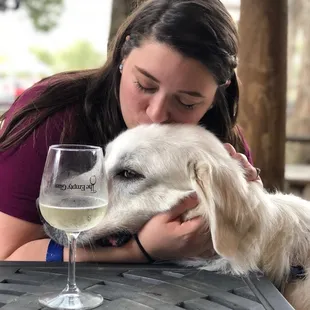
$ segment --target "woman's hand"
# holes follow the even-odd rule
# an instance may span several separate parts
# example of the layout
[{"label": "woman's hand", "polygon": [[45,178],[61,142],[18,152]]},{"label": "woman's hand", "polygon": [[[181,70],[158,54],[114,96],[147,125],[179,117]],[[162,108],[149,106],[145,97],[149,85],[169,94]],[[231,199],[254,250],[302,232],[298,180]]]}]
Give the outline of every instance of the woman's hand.
[{"label": "woman's hand", "polygon": [[213,256],[214,252],[210,235],[209,229],[204,220],[200,217],[184,222],[181,221],[181,215],[188,210],[197,206],[198,200],[196,196],[192,196],[187,198],[171,210],[153,217],[142,229],[139,234],[139,240],[144,248],[152,258],[158,260],[187,258],[192,257],[208,257]]},{"label": "woman's hand", "polygon": [[241,153],[236,152],[235,148],[230,144],[229,143],[225,143],[224,146],[230,155],[232,157],[240,162],[246,171],[247,180],[250,181],[255,181],[262,185],[263,187],[263,184],[259,174],[260,172],[260,170],[259,169],[252,166],[245,155]]},{"label": "woman's hand", "polygon": [[[153,259],[177,259],[195,257],[212,257],[215,253],[213,246],[210,232],[206,222],[200,216],[189,221],[181,222],[181,215],[188,210],[197,206],[199,200],[194,196],[186,199],[176,206],[171,210],[153,217],[142,229],[139,234],[139,238],[141,243],[144,248]],[[250,164],[245,154],[237,153],[233,145],[225,143],[224,146],[232,157],[240,161],[247,173],[247,177],[248,181],[254,181],[258,182],[263,186],[262,182],[257,169]]]}]

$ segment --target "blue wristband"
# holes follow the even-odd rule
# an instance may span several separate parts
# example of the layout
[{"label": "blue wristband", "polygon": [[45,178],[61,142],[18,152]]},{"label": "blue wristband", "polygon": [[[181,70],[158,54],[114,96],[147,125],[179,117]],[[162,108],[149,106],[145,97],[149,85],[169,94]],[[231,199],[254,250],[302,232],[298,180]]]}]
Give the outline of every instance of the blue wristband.
[{"label": "blue wristband", "polygon": [[63,251],[64,247],[63,246],[58,244],[52,240],[50,240],[47,251],[46,258],[46,262],[62,262],[63,260]]}]

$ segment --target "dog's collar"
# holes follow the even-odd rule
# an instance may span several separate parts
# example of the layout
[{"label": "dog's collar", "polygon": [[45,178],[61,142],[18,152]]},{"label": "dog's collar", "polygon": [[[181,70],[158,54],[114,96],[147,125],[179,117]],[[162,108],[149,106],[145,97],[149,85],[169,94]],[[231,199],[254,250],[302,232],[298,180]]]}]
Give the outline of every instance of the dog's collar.
[{"label": "dog's collar", "polygon": [[291,266],[290,271],[290,279],[291,281],[298,280],[302,280],[306,279],[307,275],[305,270],[303,266],[298,265],[296,266]]}]

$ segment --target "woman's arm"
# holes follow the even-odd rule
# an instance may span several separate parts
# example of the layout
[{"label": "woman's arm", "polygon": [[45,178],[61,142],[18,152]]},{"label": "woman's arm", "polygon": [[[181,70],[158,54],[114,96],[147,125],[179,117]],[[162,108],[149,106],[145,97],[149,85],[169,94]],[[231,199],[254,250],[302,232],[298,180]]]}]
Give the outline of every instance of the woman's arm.
[{"label": "woman's arm", "polygon": [[[179,204],[170,211],[153,217],[142,229],[138,235],[143,246],[154,259],[178,259],[186,257],[201,256],[208,256],[212,255],[212,240],[205,234],[209,233],[201,217],[182,223],[180,216],[187,210],[195,207],[198,202],[196,197],[190,197]],[[13,261],[45,261],[48,245],[51,239],[46,239],[41,225],[34,224],[0,213],[0,241],[4,246],[0,248],[0,255],[1,259]],[[146,258],[141,251],[134,239],[132,239],[124,245],[120,247],[78,248],[76,260],[80,262],[112,262],[116,263],[141,262],[147,262]],[[64,261],[68,260],[68,249],[64,248]],[[1,225],[7,222],[6,226]]]},{"label": "woman's arm", "polygon": [[[48,245],[51,239],[46,239],[42,226],[42,225],[35,224],[10,216],[4,213],[0,212],[0,260],[15,261],[45,261]],[[130,240],[127,244],[119,248],[110,247],[90,249],[86,248],[78,248],[77,253],[77,261],[85,261],[120,262],[144,262],[146,260],[134,240]],[[64,248],[64,260],[68,260],[68,249]]]},{"label": "woman's arm", "polygon": [[[28,222],[6,214],[0,211],[0,260],[4,260],[11,256],[18,248],[23,246],[23,245],[35,240],[44,238],[45,236],[44,232],[41,225],[36,224]],[[22,256],[18,260],[24,260]],[[32,253],[32,255],[36,255],[36,253]]]},{"label": "woman's arm", "polygon": [[[87,248],[77,248],[76,262],[109,262],[116,263],[127,262],[125,263],[134,262],[145,262],[147,261],[141,252],[134,240],[131,240],[122,247],[117,247]],[[46,261],[46,254],[48,246],[50,239],[42,239],[28,242],[17,249],[9,256],[3,259],[9,261]],[[68,248],[64,248],[64,261],[68,261],[68,257],[69,253]]]}]

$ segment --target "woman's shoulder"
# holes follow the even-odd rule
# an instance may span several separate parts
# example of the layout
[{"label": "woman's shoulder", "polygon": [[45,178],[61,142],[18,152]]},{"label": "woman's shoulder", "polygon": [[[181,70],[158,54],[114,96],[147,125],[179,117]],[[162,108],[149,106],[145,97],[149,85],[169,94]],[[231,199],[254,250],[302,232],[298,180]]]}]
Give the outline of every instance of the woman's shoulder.
[{"label": "woman's shoulder", "polygon": [[10,119],[21,109],[32,102],[36,99],[49,87],[53,77],[49,77],[35,83],[24,91],[24,92],[17,97],[10,107],[5,116],[6,122],[5,120],[6,125]]},{"label": "woman's shoulder", "polygon": [[[71,122],[72,114],[72,108],[65,108],[63,109],[51,114],[42,121],[25,140],[18,144],[23,147],[23,150],[30,148],[35,148],[38,153],[44,157],[46,156],[49,145],[60,143],[62,131],[65,123]],[[36,83],[24,91],[15,101],[5,115],[5,118],[0,133],[4,131],[13,118],[22,110],[33,103],[52,85],[55,80],[55,76],[51,76]],[[37,110],[27,116],[15,126],[14,131],[21,131],[37,119],[41,115],[41,111]]]},{"label": "woman's shoulder", "polygon": [[[48,117],[28,135],[25,139],[3,151],[0,152],[0,196],[2,197],[0,207],[0,211],[15,217],[28,221],[36,223],[41,223],[35,207],[35,201],[38,196],[39,192],[40,183],[49,146],[53,144],[57,144],[61,142],[61,136],[64,124],[68,121],[70,114],[66,108],[65,110],[56,112]],[[5,129],[8,124],[20,110],[25,107],[39,97],[50,85],[50,81],[46,79],[35,84],[18,97],[6,115],[4,121],[4,125],[1,131]],[[13,131],[18,132],[34,121],[37,116],[35,113],[17,124]]]}]

